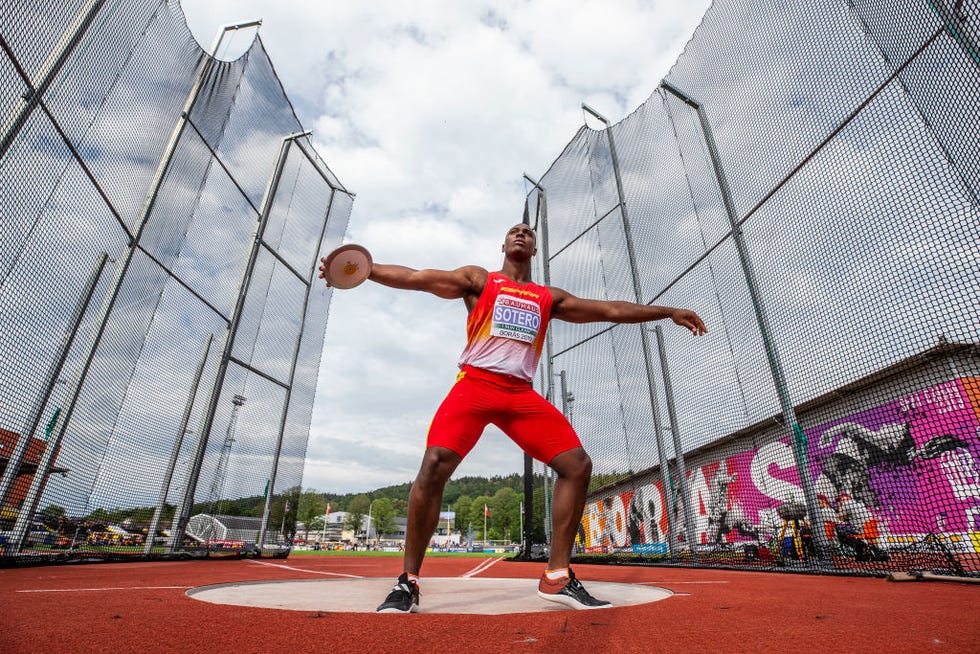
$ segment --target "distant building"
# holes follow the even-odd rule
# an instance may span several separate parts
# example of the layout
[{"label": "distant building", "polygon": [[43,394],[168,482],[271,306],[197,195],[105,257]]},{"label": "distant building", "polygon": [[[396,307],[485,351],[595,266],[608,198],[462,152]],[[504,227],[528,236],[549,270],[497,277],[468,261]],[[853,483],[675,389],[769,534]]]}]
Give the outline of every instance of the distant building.
[{"label": "distant building", "polygon": [[[0,520],[12,521],[17,518],[19,509],[24,501],[30,488],[48,442],[40,438],[32,437],[29,442],[18,470],[12,484],[4,507],[0,507]],[[20,434],[0,428],[0,475],[4,474],[11,458],[21,438]],[[52,466],[48,474],[58,473],[65,474],[69,472],[67,468]],[[53,456],[52,461],[57,459]]]},{"label": "distant building", "polygon": [[369,515],[362,516],[360,528],[356,533],[344,527],[350,512],[338,511],[326,515],[326,524],[322,530],[310,530],[308,540],[326,542],[352,542],[362,539],[373,541],[379,539],[389,541],[404,541],[406,532],[407,519],[402,517],[393,518],[393,525],[391,530],[380,535],[376,531],[372,520]]}]

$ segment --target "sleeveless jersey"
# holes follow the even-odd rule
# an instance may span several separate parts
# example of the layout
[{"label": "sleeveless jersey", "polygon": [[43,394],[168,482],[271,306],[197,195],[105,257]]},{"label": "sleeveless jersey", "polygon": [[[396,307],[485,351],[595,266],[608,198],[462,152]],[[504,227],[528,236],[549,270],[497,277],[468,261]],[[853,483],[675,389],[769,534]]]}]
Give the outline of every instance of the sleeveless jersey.
[{"label": "sleeveless jersey", "polygon": [[459,359],[460,368],[467,365],[529,381],[533,379],[542,352],[553,299],[548,288],[533,283],[519,284],[498,272],[490,272],[479,300],[467,319],[467,344]]}]

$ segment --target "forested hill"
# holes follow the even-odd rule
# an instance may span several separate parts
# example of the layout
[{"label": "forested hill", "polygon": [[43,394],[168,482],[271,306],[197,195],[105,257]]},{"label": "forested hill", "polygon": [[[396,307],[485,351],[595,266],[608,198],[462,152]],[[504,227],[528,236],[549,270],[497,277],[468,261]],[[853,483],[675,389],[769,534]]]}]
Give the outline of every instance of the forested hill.
[{"label": "forested hill", "polygon": [[[507,476],[481,477],[469,476],[450,480],[447,485],[443,497],[443,505],[455,504],[458,498],[462,496],[474,497],[481,496],[493,497],[502,488],[511,488],[519,493],[523,493],[523,475],[516,473]],[[349,500],[359,495],[365,495],[372,499],[384,497],[393,500],[403,500],[407,503],[411,482],[389,486],[366,492],[341,494],[321,493],[312,488],[305,490],[317,492],[329,502],[334,510],[344,510]]]}]

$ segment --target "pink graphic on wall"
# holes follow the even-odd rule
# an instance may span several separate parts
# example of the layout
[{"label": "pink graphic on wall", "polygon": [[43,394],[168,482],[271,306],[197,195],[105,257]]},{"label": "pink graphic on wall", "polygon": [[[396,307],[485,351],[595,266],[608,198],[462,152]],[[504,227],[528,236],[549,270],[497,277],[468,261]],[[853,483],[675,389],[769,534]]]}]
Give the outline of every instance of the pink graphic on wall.
[{"label": "pink graphic on wall", "polygon": [[[980,531],[980,412],[977,379],[956,379],[916,392],[864,411],[806,430],[811,471],[817,494],[830,505],[849,498],[892,535]],[[693,542],[707,545],[769,539],[782,523],[776,508],[787,502],[805,503],[791,441],[786,437],[689,470],[687,477],[695,523],[684,531],[693,535]],[[629,540],[631,544],[661,542],[666,538],[668,511],[660,482],[640,486],[632,498],[616,497],[595,503],[590,532],[609,545],[623,546],[623,530],[607,528],[620,520],[624,507],[629,506]],[[676,525],[684,519],[682,513],[671,516]]]},{"label": "pink graphic on wall", "polygon": [[980,530],[980,445],[978,439],[980,424],[961,380],[952,380],[806,432],[810,442],[812,466],[817,492],[833,499],[845,493],[859,502],[875,515],[884,519],[890,533],[962,532]]}]

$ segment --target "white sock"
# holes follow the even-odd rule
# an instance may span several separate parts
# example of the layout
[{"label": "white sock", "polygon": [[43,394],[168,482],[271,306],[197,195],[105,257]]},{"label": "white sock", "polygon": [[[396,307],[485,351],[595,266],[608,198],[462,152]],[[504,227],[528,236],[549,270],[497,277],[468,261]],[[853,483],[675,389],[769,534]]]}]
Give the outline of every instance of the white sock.
[{"label": "white sock", "polygon": [[553,581],[556,580],[569,577],[568,568],[561,568],[553,570],[546,570],[545,574],[548,579]]}]

